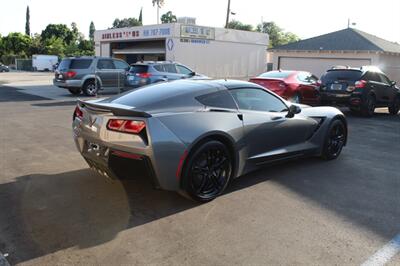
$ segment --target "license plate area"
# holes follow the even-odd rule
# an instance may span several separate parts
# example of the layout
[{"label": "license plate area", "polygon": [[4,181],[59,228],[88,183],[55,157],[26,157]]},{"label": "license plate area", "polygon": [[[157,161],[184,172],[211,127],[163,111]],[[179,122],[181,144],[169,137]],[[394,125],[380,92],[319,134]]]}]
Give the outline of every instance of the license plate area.
[{"label": "license plate area", "polygon": [[342,90],[342,84],[331,84],[330,89],[333,90],[337,91]]},{"label": "license plate area", "polygon": [[91,157],[97,159],[107,162],[109,154],[109,148],[95,142],[86,141],[84,147],[84,152]]}]

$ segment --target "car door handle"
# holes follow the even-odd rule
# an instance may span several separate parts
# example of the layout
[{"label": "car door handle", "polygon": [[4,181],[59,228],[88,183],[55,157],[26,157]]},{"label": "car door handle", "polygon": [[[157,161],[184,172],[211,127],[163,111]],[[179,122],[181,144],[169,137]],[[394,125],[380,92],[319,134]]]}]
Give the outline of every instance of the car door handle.
[{"label": "car door handle", "polygon": [[270,118],[272,119],[270,120],[274,121],[279,120],[284,118],[280,116],[274,116]]}]

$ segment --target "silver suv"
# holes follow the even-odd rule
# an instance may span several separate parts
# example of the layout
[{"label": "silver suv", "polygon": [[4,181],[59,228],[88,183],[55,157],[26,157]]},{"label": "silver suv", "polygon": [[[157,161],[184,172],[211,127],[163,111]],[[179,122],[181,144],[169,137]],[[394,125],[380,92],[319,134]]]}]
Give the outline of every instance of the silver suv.
[{"label": "silver suv", "polygon": [[99,90],[110,89],[123,89],[126,81],[126,73],[129,71],[130,67],[125,61],[113,58],[95,57],[72,57],[70,58],[63,58],[55,72],[55,77],[53,80],[53,84],[58,87],[68,89],[71,94],[78,95],[82,92],[88,96],[95,96]]}]

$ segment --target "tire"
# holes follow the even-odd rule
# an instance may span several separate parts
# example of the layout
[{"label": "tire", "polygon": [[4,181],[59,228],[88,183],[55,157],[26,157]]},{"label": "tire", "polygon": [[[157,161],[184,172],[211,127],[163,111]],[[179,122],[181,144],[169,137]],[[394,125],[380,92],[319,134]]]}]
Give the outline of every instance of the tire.
[{"label": "tire", "polygon": [[79,88],[69,88],[68,90],[71,94],[75,95],[79,95],[81,93],[81,89]]},{"label": "tire", "polygon": [[86,81],[84,85],[82,90],[84,94],[84,95],[89,96],[96,96],[99,88],[99,86],[95,84],[94,80],[88,80],[90,81]]},{"label": "tire", "polygon": [[350,107],[350,110],[352,114],[357,116],[360,115],[360,110],[359,109]]},{"label": "tire", "polygon": [[231,178],[233,166],[231,155],[227,147],[222,142],[211,140],[201,145],[189,155],[187,162],[185,165],[182,177],[182,185],[183,193],[191,199],[202,203],[211,201],[223,193]]},{"label": "tire", "polygon": [[390,105],[388,109],[390,114],[393,115],[397,115],[400,109],[400,96],[397,96],[394,100],[392,104]]},{"label": "tire", "polygon": [[367,98],[361,108],[361,114],[366,117],[372,117],[374,113],[376,105],[376,101],[374,96],[372,95],[368,95]]},{"label": "tire", "polygon": [[347,133],[345,124],[339,119],[335,119],[331,123],[326,135],[324,143],[322,155],[321,157],[326,160],[332,160],[337,158],[340,154],[344,145],[345,145],[347,136]]},{"label": "tire", "polygon": [[294,103],[301,103],[302,99],[301,94],[298,92],[296,92],[290,99],[291,102]]}]

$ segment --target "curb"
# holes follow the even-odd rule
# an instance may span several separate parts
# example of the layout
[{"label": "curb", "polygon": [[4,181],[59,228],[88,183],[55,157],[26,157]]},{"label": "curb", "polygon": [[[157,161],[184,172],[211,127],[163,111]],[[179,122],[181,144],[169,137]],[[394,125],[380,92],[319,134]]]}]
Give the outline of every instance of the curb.
[{"label": "curb", "polygon": [[4,254],[0,253],[0,266],[10,266],[10,265],[6,259],[3,255]]}]

